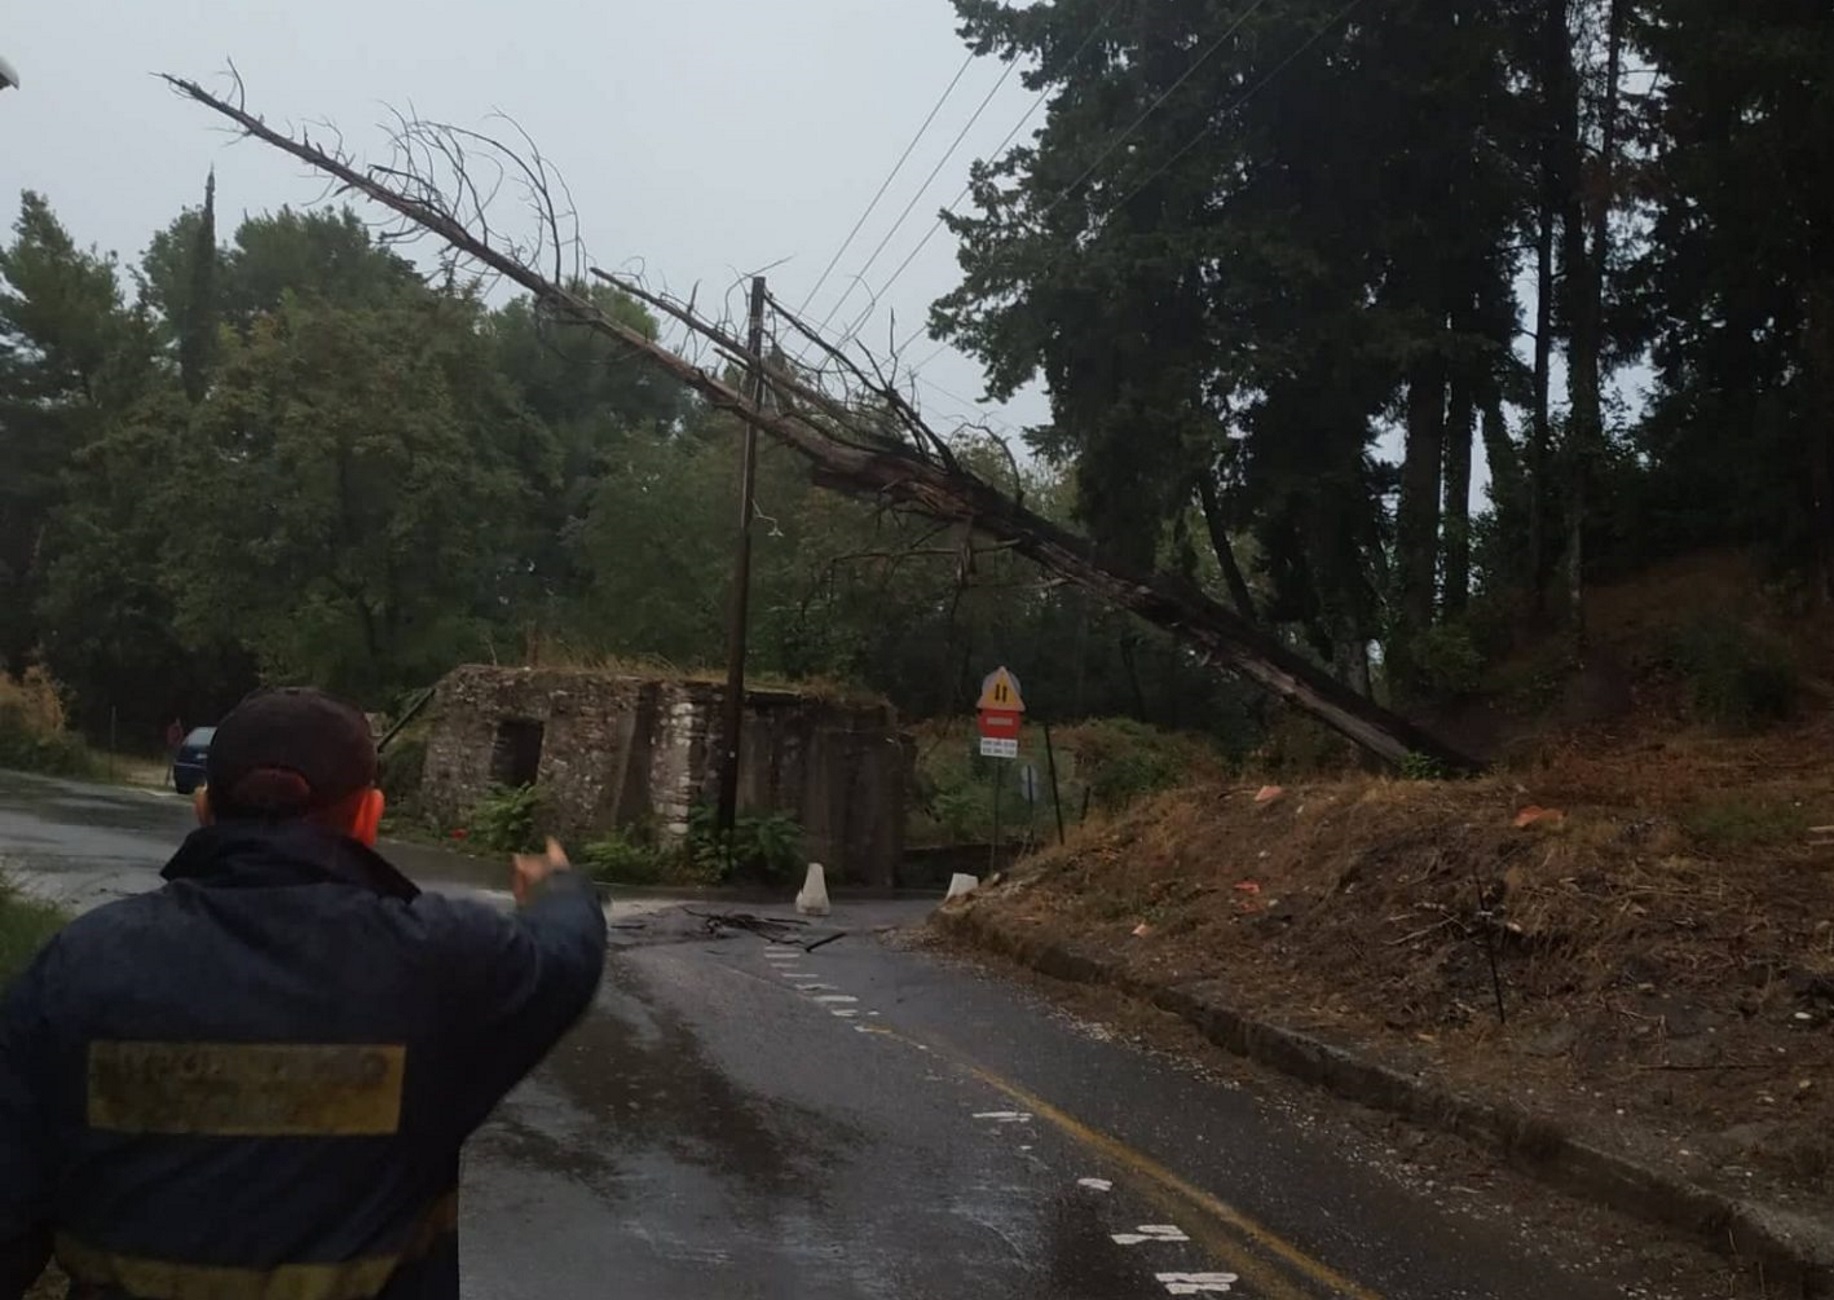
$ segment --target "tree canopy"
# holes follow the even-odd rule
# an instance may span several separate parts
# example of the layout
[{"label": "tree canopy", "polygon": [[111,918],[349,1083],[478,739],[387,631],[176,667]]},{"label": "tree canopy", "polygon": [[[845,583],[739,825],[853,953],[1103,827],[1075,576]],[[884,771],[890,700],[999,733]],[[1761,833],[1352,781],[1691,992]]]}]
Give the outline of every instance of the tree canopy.
[{"label": "tree canopy", "polygon": [[[99,731],[113,712],[128,735],[153,736],[172,715],[208,720],[258,681],[320,683],[382,709],[464,660],[616,660],[688,668],[722,657],[738,487],[738,424],[596,335],[555,325],[525,296],[489,305],[469,285],[425,281],[348,211],[256,215],[217,243],[212,181],[201,204],[153,235],[132,274],[78,246],[41,197],[27,194],[6,258],[1,436],[32,472],[7,478],[5,667],[42,663],[72,692],[75,717]],[[1033,676],[1060,715],[1123,712],[1217,727],[1245,746],[1254,736],[1246,694],[1217,684],[1172,643],[1043,580],[1030,566],[816,490],[801,464],[767,451],[760,466],[752,669],[793,678],[837,678],[887,692],[914,717],[968,711],[980,677],[997,659]],[[653,337],[658,326],[642,306],[605,285],[573,286],[618,319]],[[1057,475],[1028,484],[1035,501],[1063,495]]]},{"label": "tree canopy", "polygon": [[[1563,628],[1582,649],[1588,584],[1701,545],[1751,545],[1824,600],[1834,589],[1834,87],[1834,14],[1801,0],[1722,6],[1699,0],[1261,0],[953,0],[964,40],[987,57],[1022,61],[1047,110],[1035,135],[974,169],[970,206],[949,216],[964,276],[933,309],[932,330],[983,360],[996,396],[1042,379],[1052,408],[1016,466],[1001,455],[981,468],[1133,568],[1168,570],[1359,691],[1409,708],[1470,686],[1470,664],[1509,630]],[[24,194],[0,268],[0,668],[45,665],[92,729],[112,710],[146,734],[172,714],[210,716],[257,680],[314,680],[382,706],[464,659],[567,655],[707,663],[721,657],[735,521],[738,423],[601,335],[561,327],[538,302],[420,273],[349,210],[260,213],[220,233],[214,177],[198,204],[153,233],[133,266],[80,244],[41,195]],[[1202,655],[965,534],[817,492],[798,462],[767,450],[761,463],[752,667],[793,677],[839,677],[884,691],[914,717],[966,711],[981,672],[1005,661],[1060,715],[1116,712],[1210,728],[1251,745],[1262,721],[1250,694],[1207,673]],[[660,330],[641,302],[596,281],[567,290],[640,335]],[[955,455],[993,456],[987,443],[961,438]]]},{"label": "tree canopy", "polygon": [[[1397,0],[1379,5],[1289,0],[1246,6],[1203,0],[1061,0],[1047,5],[955,0],[965,38],[989,55],[1026,60],[1049,113],[1034,140],[976,168],[972,210],[954,217],[964,281],[933,313],[934,329],[984,360],[997,394],[1043,379],[1054,418],[1031,437],[1037,453],[1075,473],[1078,517],[1098,538],[1152,554],[1201,502],[1222,569],[1251,568],[1234,593],[1355,675],[1366,646],[1381,643],[1387,685],[1402,701],[1434,690],[1431,648],[1478,594],[1583,628],[1585,582],[1678,549],[1725,542],[1762,543],[1784,568],[1818,565],[1822,594],[1833,594],[1828,267],[1834,96],[1826,76],[1834,19],[1824,6],[1787,2],[1726,6],[1695,0]],[[1646,410],[1624,410],[1614,380],[1653,376]],[[1473,484],[1488,476],[1487,509],[1472,518]]]}]

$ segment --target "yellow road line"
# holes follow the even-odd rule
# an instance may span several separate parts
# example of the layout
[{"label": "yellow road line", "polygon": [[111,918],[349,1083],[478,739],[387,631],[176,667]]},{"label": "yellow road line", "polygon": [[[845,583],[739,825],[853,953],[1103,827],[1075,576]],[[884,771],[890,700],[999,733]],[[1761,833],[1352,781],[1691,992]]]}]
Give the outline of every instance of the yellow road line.
[{"label": "yellow road line", "polygon": [[[1306,1293],[1266,1266],[1265,1257],[1271,1255],[1308,1282],[1346,1300],[1385,1300],[1381,1293],[1361,1285],[1232,1206],[1112,1136],[1086,1124],[1017,1083],[985,1068],[945,1042],[913,1038],[880,1024],[855,1023],[858,1032],[884,1036],[912,1048],[931,1051],[956,1064],[1113,1165],[1134,1175],[1130,1181],[1161,1206],[1187,1208],[1196,1212],[1199,1222],[1188,1230],[1190,1236],[1267,1294],[1268,1300],[1307,1300]],[[1258,1255],[1244,1249],[1245,1244],[1261,1251]]]},{"label": "yellow road line", "polygon": [[1216,1197],[1116,1138],[1086,1124],[1027,1089],[982,1066],[941,1042],[922,1043],[883,1026],[859,1027],[915,1047],[926,1046],[966,1069],[974,1076],[1116,1166],[1133,1174],[1136,1181],[1162,1205],[1168,1200],[1197,1211],[1202,1222],[1189,1234],[1268,1294],[1271,1300],[1305,1300],[1304,1293],[1265,1267],[1260,1256],[1244,1253],[1242,1239],[1275,1257],[1310,1282],[1348,1300],[1383,1300],[1381,1294],[1356,1282]]},{"label": "yellow road line", "polygon": [[[1088,1148],[1193,1207],[1212,1220],[1221,1223],[1312,1282],[1350,1300],[1383,1300],[1378,1293],[1361,1285],[1312,1256],[1238,1210],[1113,1137],[1087,1125],[1028,1090],[980,1066],[963,1061],[972,1074]],[[1298,1295],[1290,1286],[1260,1278],[1259,1284],[1281,1294]],[[1192,1233],[1210,1247],[1209,1234]],[[1237,1261],[1236,1266],[1248,1275],[1249,1267]],[[1238,1251],[1227,1252],[1233,1260],[1239,1261]]]}]

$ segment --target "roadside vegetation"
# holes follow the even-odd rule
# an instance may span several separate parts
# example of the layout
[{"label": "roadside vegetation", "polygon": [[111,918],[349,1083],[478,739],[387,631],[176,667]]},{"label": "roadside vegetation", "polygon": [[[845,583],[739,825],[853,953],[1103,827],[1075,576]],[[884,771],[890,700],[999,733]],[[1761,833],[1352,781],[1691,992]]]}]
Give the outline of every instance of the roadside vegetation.
[{"label": "roadside vegetation", "polygon": [[664,844],[654,827],[645,826],[610,833],[586,844],[582,856],[585,866],[603,883],[641,886],[676,885],[700,887],[733,884],[789,885],[801,879],[807,860],[800,823],[788,813],[742,813],[736,818],[731,841],[723,841],[716,830],[716,810],[710,805],[699,805],[690,812],[686,835],[676,842]]},{"label": "roadside vegetation", "polygon": [[1185,782],[1217,778],[1238,766],[1216,741],[1202,735],[1158,728],[1126,718],[1095,720],[1052,728],[1047,746],[1044,726],[1033,724],[1022,728],[1019,760],[983,758],[972,718],[920,725],[915,731],[916,761],[906,841],[915,847],[985,844],[994,840],[996,803],[1002,842],[1040,844],[1055,841],[1059,817],[1067,829],[1098,815],[1116,813],[1141,798]]},{"label": "roadside vegetation", "polygon": [[68,920],[63,912],[54,906],[25,896],[0,872],[0,989],[11,982],[44,944]]},{"label": "roadside vegetation", "polygon": [[16,679],[0,671],[0,768],[61,776],[84,777],[97,775],[102,768],[86,743],[68,727],[59,689],[41,667],[32,666]]},{"label": "roadside vegetation", "polygon": [[1801,605],[1788,588],[1765,588],[1749,555],[1697,555],[1594,592],[1588,663],[1575,665],[1557,642],[1490,642],[1442,723],[1493,747],[1498,769],[1478,781],[1368,774],[1347,751],[1303,770],[1281,759],[1182,784],[1072,832],[1068,846],[1038,852],[975,903],[1024,931],[1115,959],[1144,985],[1218,979],[1242,1009],[1369,1051],[1396,1065],[1613,1125],[1638,1124],[1665,1136],[1690,1176],[1755,1178],[1781,1198],[1834,1198],[1834,667],[1834,614]]}]

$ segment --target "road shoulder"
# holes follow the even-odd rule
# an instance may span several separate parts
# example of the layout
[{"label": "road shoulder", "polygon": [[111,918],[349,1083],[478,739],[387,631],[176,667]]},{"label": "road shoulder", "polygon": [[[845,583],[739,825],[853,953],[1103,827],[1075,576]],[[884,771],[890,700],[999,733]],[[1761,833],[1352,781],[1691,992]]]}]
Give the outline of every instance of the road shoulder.
[{"label": "road shoulder", "polygon": [[1005,957],[1054,980],[1110,989],[1183,1020],[1215,1046],[1343,1098],[1488,1149],[1508,1165],[1562,1191],[1669,1229],[1756,1266],[1771,1285],[1781,1283],[1806,1296],[1834,1295],[1834,1236],[1825,1218],[1731,1194],[1693,1181],[1649,1158],[1661,1142],[1626,1125],[1602,1132],[1513,1096],[1454,1088],[1426,1071],[1399,1069],[1356,1047],[1290,1028],[1238,1008],[1216,981],[1180,982],[1142,977],[1093,948],[1080,947],[1073,941],[1028,930],[1021,919],[973,899],[938,912],[938,930],[957,941]]}]

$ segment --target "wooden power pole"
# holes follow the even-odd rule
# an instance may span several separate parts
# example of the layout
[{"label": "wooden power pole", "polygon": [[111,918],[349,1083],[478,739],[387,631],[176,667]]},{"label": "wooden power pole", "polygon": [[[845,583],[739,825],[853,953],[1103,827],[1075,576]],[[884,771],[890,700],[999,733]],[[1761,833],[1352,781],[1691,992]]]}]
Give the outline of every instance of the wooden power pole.
[{"label": "wooden power pole", "polygon": [[[729,615],[727,672],[721,732],[724,749],[720,768],[717,825],[722,844],[729,846],[736,821],[744,702],[751,566],[751,550],[757,455],[757,426],[748,417],[743,431],[739,521]],[[764,392],[763,353],[764,315],[767,295],[765,277],[757,276],[752,279],[748,339],[749,368],[746,395],[750,411],[761,407]]]}]

